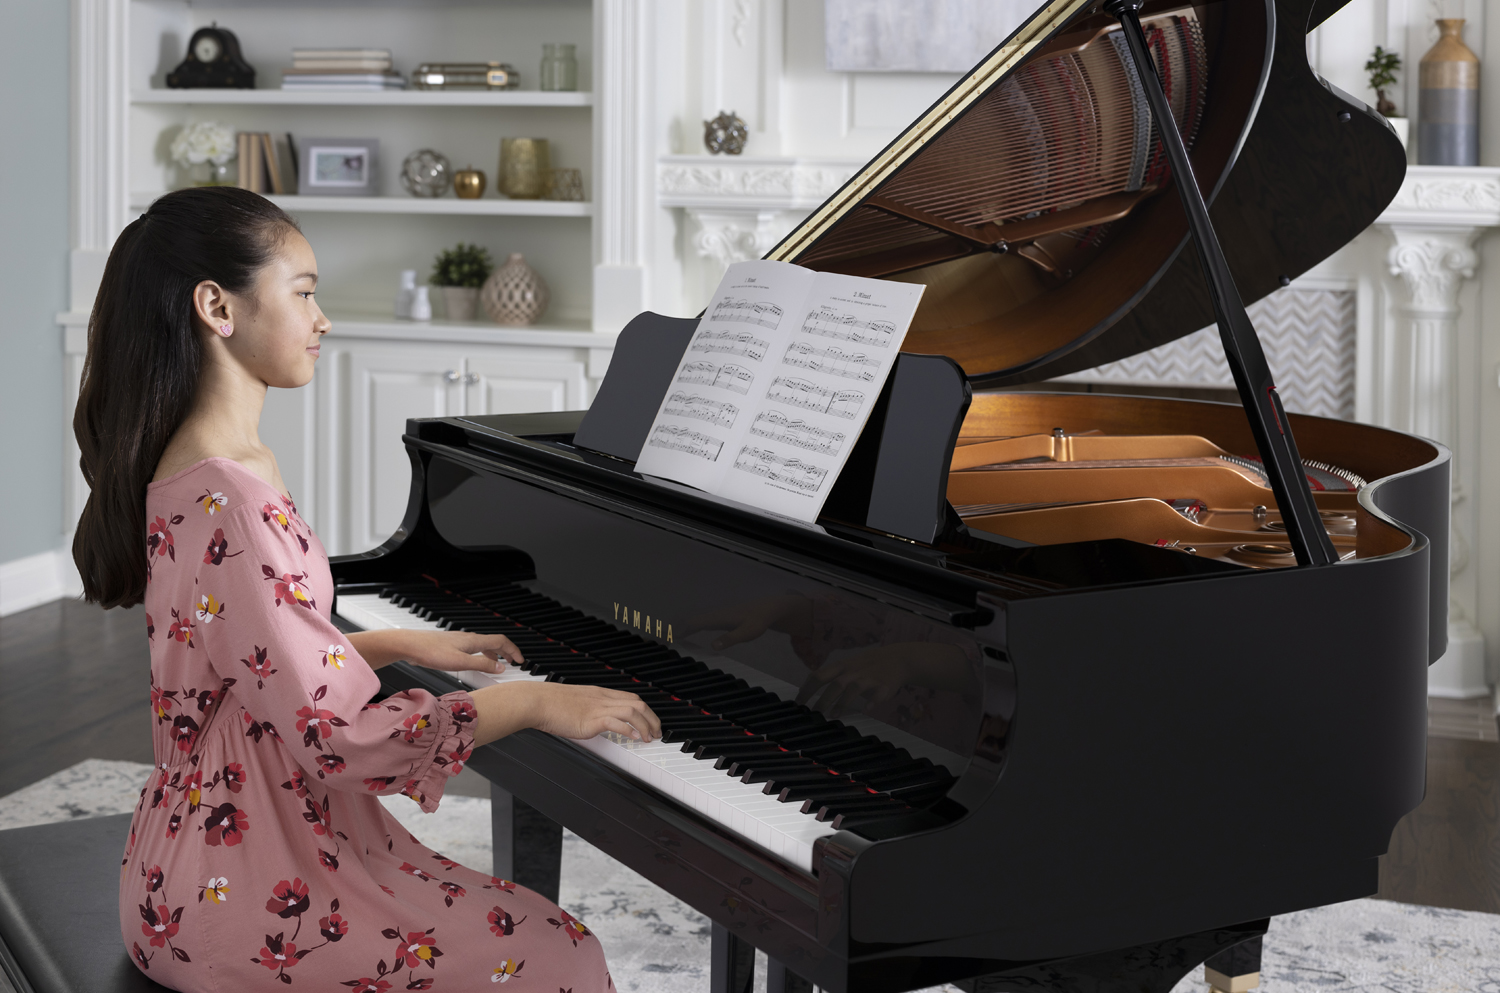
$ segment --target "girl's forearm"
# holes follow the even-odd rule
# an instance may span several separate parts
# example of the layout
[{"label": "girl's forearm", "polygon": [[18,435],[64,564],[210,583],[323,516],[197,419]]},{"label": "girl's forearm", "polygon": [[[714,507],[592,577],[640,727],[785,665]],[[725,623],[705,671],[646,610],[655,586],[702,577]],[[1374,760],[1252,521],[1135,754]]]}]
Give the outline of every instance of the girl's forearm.
[{"label": "girl's forearm", "polygon": [[367,662],[371,669],[377,669],[397,661],[402,657],[393,641],[392,636],[400,633],[394,630],[380,630],[349,633],[345,635],[350,646]]},{"label": "girl's forearm", "polygon": [[524,728],[535,726],[535,713],[539,695],[537,688],[539,684],[519,682],[486,686],[470,691],[477,713],[474,732],[475,747],[492,742]]}]

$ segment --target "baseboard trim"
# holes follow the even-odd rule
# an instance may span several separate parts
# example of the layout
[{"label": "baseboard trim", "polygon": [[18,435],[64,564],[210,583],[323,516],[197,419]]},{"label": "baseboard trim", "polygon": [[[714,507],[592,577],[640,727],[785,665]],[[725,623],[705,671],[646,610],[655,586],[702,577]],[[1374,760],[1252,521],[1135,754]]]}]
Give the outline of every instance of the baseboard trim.
[{"label": "baseboard trim", "polygon": [[0,618],[62,598],[81,596],[82,585],[69,552],[65,546],[60,548],[0,564]]}]

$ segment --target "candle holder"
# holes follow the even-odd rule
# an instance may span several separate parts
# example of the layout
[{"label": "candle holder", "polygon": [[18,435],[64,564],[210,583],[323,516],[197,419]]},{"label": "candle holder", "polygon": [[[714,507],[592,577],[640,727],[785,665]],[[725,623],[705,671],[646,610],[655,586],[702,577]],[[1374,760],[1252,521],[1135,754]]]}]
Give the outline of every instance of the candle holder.
[{"label": "candle holder", "polygon": [[497,188],[504,195],[513,199],[540,199],[544,193],[546,177],[550,164],[548,143],[547,139],[522,138],[507,138],[501,140],[501,146]]}]

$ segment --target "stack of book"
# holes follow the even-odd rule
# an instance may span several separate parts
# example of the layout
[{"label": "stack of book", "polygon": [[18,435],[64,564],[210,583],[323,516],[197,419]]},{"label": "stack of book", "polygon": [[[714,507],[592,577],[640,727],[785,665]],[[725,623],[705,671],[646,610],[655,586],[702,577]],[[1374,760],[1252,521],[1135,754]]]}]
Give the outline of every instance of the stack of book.
[{"label": "stack of book", "polygon": [[392,70],[392,58],[390,50],[360,49],[293,49],[293,67],[283,71],[282,88],[290,90],[344,90],[377,91],[405,89],[405,78]]},{"label": "stack of book", "polygon": [[[280,167],[276,142],[269,133],[238,132],[237,136],[238,150],[238,176],[236,186],[257,193],[283,194],[289,192]],[[288,147],[295,159],[295,148],[288,137]]]}]

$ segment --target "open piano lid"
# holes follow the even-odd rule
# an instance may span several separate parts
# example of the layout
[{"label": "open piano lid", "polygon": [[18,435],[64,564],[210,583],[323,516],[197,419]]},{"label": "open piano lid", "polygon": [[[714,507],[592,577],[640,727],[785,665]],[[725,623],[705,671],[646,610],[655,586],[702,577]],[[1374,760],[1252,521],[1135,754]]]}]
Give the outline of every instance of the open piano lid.
[{"label": "open piano lid", "polygon": [[[1214,323],[1213,306],[1194,251],[1187,251],[1188,224],[1140,85],[1131,74],[1119,25],[1095,0],[1053,0],[1034,15],[766,256],[815,269],[919,282],[929,286],[903,350],[950,355],[979,387],[1045,380],[1145,351]],[[1261,298],[1339,249],[1370,224],[1395,195],[1405,173],[1405,152],[1383,117],[1315,76],[1306,61],[1305,33],[1343,5],[1342,0],[1216,0],[1188,3],[1146,2],[1140,16],[1240,294],[1246,302]]]}]

